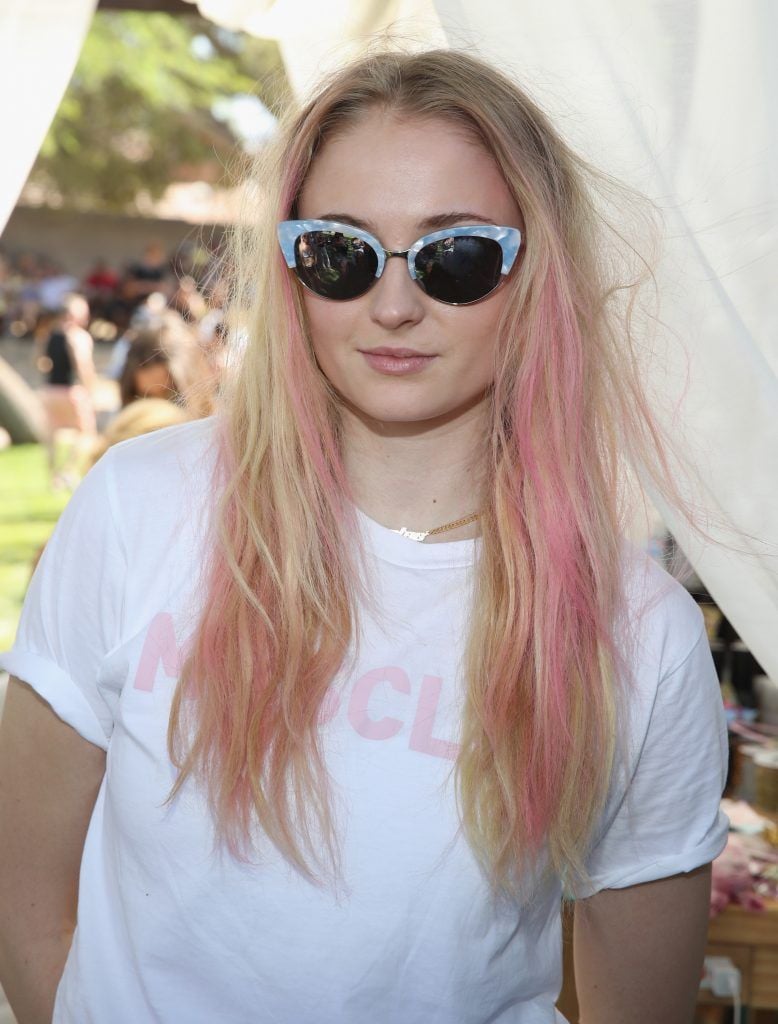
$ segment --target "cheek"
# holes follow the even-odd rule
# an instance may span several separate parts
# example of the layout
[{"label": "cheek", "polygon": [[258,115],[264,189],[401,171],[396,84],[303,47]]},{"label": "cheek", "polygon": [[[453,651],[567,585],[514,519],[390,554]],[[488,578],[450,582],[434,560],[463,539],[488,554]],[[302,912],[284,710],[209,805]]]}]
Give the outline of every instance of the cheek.
[{"label": "cheek", "polygon": [[306,295],[304,299],[313,350],[318,360],[324,362],[336,355],[340,346],[348,336],[350,318],[346,303],[329,302]]},{"label": "cheek", "polygon": [[471,307],[464,307],[453,310],[458,319],[449,319],[449,338],[458,339],[464,357],[480,373],[491,372],[494,362],[494,356],[498,341],[498,330],[502,314],[503,304],[495,302]]}]

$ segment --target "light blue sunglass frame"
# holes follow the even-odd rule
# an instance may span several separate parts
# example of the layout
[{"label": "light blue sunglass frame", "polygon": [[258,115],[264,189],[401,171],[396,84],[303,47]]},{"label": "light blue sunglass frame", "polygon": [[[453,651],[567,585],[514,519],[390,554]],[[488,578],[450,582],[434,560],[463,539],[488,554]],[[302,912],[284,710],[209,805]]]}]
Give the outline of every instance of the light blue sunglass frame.
[{"label": "light blue sunglass frame", "polygon": [[[290,269],[296,269],[295,243],[302,234],[315,231],[333,231],[355,237],[367,243],[376,253],[377,265],[374,277],[377,281],[382,275],[388,259],[394,257],[406,257],[409,274],[413,280],[417,281],[415,258],[424,246],[449,237],[480,237],[492,239],[500,245],[503,258],[500,281],[487,293],[474,301],[480,301],[495,290],[514,265],[522,240],[521,232],[514,227],[478,224],[445,228],[422,236],[407,250],[397,251],[385,249],[378,239],[368,232],[348,224],[326,220],[308,219],[283,221],[278,224],[277,235],[285,261]],[[473,303],[446,303],[450,305],[468,305]]]}]

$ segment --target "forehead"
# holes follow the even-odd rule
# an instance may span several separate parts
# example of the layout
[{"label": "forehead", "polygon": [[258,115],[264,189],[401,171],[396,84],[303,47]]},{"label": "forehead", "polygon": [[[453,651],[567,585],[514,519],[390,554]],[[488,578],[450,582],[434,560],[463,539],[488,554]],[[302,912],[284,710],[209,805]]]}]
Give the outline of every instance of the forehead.
[{"label": "forehead", "polygon": [[[319,217],[332,213],[351,214],[380,231],[406,234],[433,216],[451,211],[476,211],[487,222],[519,226],[520,214],[510,191],[494,158],[480,142],[449,121],[410,118],[386,111],[376,111],[326,142],[315,158],[299,199],[298,212],[302,218]],[[384,244],[399,240],[382,237]]]}]

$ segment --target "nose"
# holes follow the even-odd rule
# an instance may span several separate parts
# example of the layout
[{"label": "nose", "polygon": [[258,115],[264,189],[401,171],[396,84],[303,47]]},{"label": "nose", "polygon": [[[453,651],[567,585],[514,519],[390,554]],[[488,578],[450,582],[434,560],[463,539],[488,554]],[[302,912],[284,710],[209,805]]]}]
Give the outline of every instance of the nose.
[{"label": "nose", "polygon": [[424,317],[423,293],[410,276],[406,257],[399,257],[388,258],[382,275],[369,293],[371,318],[377,324],[388,330],[392,330],[417,323]]}]

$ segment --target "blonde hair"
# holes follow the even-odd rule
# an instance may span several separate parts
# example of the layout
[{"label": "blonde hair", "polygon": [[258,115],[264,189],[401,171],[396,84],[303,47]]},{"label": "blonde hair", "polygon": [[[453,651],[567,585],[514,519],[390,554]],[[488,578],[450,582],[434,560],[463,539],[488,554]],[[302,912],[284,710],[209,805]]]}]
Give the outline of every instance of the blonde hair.
[{"label": "blonde hair", "polygon": [[92,451],[90,465],[95,464],[110,447],[125,440],[171,426],[189,421],[192,417],[185,409],[165,399],[157,398],[140,398],[127,405],[113,417],[97,440]]},{"label": "blonde hair", "polygon": [[254,194],[267,190],[264,205],[234,237],[235,307],[248,309],[246,350],[227,394],[219,463],[223,486],[208,577],[208,598],[175,695],[169,730],[170,753],[180,772],[173,793],[193,774],[205,783],[219,833],[238,856],[247,853],[256,823],[294,867],[315,882],[337,866],[338,843],[319,732],[320,713],[327,690],[354,642],[360,594],[355,514],[341,460],[338,399],[315,363],[299,291],[276,248],[275,225],[290,217],[319,148],[378,107],[402,117],[445,119],[476,137],[495,160],[523,215],[526,243],[500,329],[485,455],[488,491],[464,668],[467,690],[455,776],[462,824],[472,848],[497,888],[513,890],[536,868],[562,876],[573,895],[586,879],[585,857],[612,778],[630,681],[624,580],[623,532],[631,514],[630,465],[651,481],[670,504],[689,515],[673,482],[667,441],[648,408],[633,340],[636,288],[648,272],[626,245],[616,258],[618,237],[603,218],[601,197],[630,199],[612,180],[593,171],[566,145],[537,106],[508,78],[469,55],[444,51],[373,54],[338,72],[300,112],[289,116],[253,173]]}]

